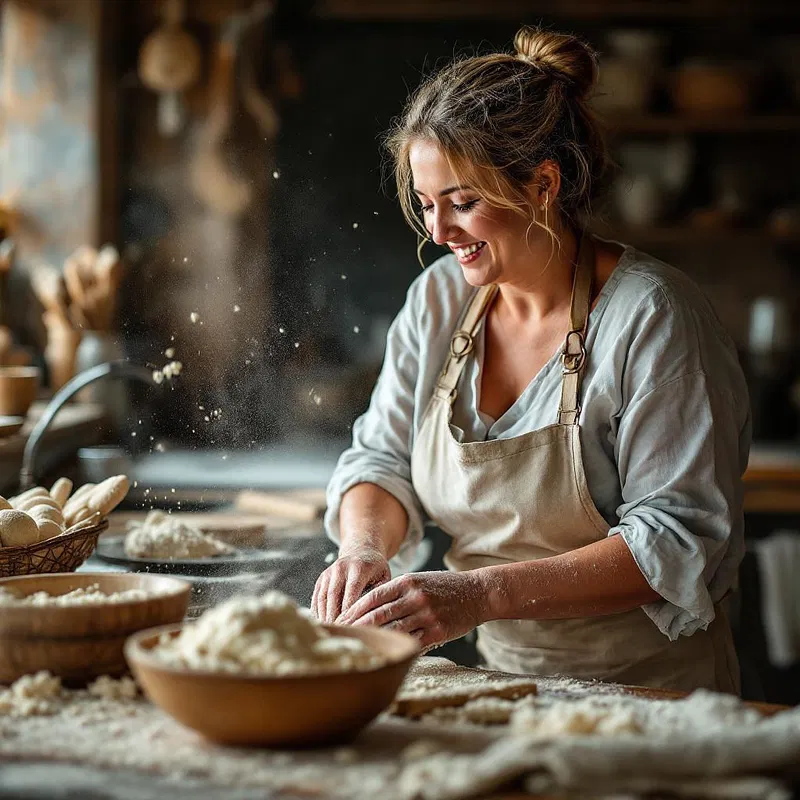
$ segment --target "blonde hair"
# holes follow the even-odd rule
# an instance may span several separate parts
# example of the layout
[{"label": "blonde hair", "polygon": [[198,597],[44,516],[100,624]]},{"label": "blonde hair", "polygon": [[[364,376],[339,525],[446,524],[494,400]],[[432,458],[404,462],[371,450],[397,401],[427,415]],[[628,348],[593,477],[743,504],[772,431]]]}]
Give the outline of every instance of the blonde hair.
[{"label": "blonde hair", "polygon": [[557,204],[562,221],[577,228],[589,221],[593,201],[605,187],[611,163],[601,128],[587,101],[598,77],[596,52],[576,37],[524,26],[514,37],[515,54],[499,53],[458,59],[427,79],[411,96],[402,116],[395,122],[384,141],[392,158],[402,212],[410,226],[426,240],[429,236],[417,211],[409,155],[413,142],[426,139],[439,145],[459,183],[470,186],[489,204],[523,214],[554,237],[554,231],[537,220],[530,189],[538,168],[549,159],[558,165],[562,179]]}]

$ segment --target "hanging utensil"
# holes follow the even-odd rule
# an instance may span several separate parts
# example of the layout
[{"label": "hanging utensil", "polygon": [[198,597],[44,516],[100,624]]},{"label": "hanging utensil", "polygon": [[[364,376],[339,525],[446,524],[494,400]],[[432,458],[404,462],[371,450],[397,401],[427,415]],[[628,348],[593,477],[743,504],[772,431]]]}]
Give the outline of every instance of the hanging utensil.
[{"label": "hanging utensil", "polygon": [[139,75],[145,86],[159,93],[158,108],[158,129],[164,136],[175,136],[182,128],[186,117],[182,94],[200,78],[201,50],[195,38],[182,27],[184,16],[184,0],[166,0],[163,7],[163,23],[146,38],[140,50],[139,61]]},{"label": "hanging utensil", "polygon": [[243,23],[242,18],[234,17],[226,25],[217,46],[210,77],[208,117],[201,130],[190,166],[191,185],[196,195],[207,207],[224,216],[238,216],[248,207],[252,198],[252,188],[247,180],[233,172],[224,155],[223,146],[231,125],[237,49]]}]

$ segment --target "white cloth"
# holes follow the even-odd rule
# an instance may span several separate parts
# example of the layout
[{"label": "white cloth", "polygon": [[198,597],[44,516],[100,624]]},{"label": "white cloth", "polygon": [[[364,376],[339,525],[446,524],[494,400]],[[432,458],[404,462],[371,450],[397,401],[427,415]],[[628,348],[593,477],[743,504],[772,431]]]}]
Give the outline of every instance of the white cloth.
[{"label": "white cloth", "polygon": [[[683,273],[628,246],[603,289],[589,320],[588,359],[582,388],[581,439],[587,483],[593,503],[611,527],[609,534],[621,533],[649,584],[665,599],[644,607],[647,614],[670,640],[706,627],[714,617],[714,607],[735,583],[744,548],[741,477],[747,464],[750,440],[748,391],[732,344],[700,289]],[[352,445],[342,454],[328,488],[326,530],[336,542],[341,495],[358,482],[374,482],[394,495],[409,514],[409,531],[398,558],[409,559],[422,537],[425,517],[410,482],[410,456],[456,324],[473,291],[465,281],[455,256],[447,255],[426,269],[409,289],[407,301],[390,328],[383,368],[368,410],[354,424]],[[478,412],[479,377],[483,358],[483,327],[477,337],[475,354],[462,377],[452,419],[466,441],[511,438],[555,423],[561,384],[560,360],[555,353],[513,406],[488,428]]]},{"label": "white cloth", "polygon": [[761,588],[761,609],[770,663],[777,667],[786,668],[800,661],[800,584],[797,579],[800,574],[800,531],[782,530],[754,543],[759,571]]}]

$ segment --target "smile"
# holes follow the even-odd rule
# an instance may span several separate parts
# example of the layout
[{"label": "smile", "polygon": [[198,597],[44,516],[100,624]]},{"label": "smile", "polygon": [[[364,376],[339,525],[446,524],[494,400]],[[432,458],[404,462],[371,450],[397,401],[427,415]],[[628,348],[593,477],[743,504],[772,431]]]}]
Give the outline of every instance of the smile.
[{"label": "smile", "polygon": [[460,263],[464,264],[469,263],[478,258],[480,253],[487,243],[484,242],[478,242],[463,247],[451,246]]}]

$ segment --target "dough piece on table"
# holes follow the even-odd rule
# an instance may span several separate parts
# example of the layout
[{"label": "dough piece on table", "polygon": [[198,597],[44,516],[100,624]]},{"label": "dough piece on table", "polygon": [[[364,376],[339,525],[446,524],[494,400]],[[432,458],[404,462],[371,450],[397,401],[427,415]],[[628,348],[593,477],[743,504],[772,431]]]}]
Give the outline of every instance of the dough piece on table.
[{"label": "dough piece on table", "polygon": [[50,490],[50,496],[63,508],[68,499],[73,487],[73,482],[69,479],[65,477],[60,477],[53,485]]},{"label": "dough piece on table", "polygon": [[117,475],[103,481],[92,490],[87,499],[86,504],[89,509],[104,516],[110,513],[127,495],[130,485],[129,479],[124,475]]},{"label": "dough piece on table", "polygon": [[130,522],[124,544],[125,552],[129,557],[158,559],[165,560],[179,558],[191,559],[213,557],[234,552],[234,548],[186,522],[177,520],[160,510],[150,510],[143,522]]},{"label": "dough piece on table", "polygon": [[11,505],[6,498],[0,496],[0,510],[5,510],[12,509]]},{"label": "dough piece on table", "polygon": [[4,547],[22,546],[37,543],[40,539],[40,531],[35,521],[27,513],[13,509],[9,510],[0,510],[0,544]]},{"label": "dough piece on table", "polygon": [[31,497],[38,496],[45,496],[50,494],[43,486],[35,486],[16,496],[11,497],[8,501],[12,508],[17,508],[21,502],[23,502]]}]

